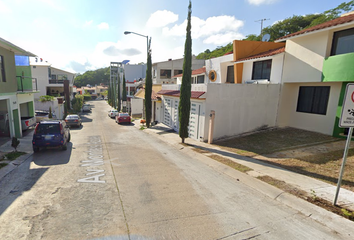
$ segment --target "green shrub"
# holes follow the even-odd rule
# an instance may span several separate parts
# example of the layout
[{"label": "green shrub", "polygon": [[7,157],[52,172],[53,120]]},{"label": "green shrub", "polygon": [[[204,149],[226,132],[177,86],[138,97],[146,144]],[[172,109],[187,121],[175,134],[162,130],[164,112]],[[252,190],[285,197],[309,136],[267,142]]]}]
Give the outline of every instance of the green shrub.
[{"label": "green shrub", "polygon": [[40,97],[39,101],[42,102],[49,101],[53,101],[54,100],[54,96],[44,95],[45,96],[40,96]]}]

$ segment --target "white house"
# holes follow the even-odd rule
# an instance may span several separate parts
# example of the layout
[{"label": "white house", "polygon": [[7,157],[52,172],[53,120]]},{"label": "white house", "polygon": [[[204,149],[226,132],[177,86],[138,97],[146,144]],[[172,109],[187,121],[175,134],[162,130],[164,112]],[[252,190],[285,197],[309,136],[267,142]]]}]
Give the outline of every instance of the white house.
[{"label": "white house", "polygon": [[283,84],[282,89],[278,121],[279,126],[288,126],[322,133],[339,137],[344,135],[345,129],[339,128],[338,123],[342,108],[342,103],[346,85],[350,82],[354,82],[354,14],[351,12],[338,18],[280,38],[276,42],[286,42],[284,66],[282,80]]},{"label": "white house", "polygon": [[[189,136],[194,139],[202,141],[207,141],[209,137],[209,122],[211,113],[215,112],[213,136],[212,140],[216,140],[235,135],[253,131],[262,128],[275,126],[280,92],[283,52],[284,43],[275,43],[248,41],[234,41],[234,47],[233,54],[230,53],[220,57],[206,60],[204,83],[198,83],[198,79],[197,74],[192,75],[192,91]],[[179,92],[180,84],[175,85],[163,85],[159,94],[163,95],[164,118],[164,123],[178,131],[178,112]],[[180,76],[177,76],[177,83],[180,83]]]},{"label": "white house", "polygon": [[[153,84],[176,84],[175,80],[172,77],[182,73],[184,59],[182,58],[180,59],[174,59],[176,60],[169,59],[168,61],[153,63],[152,66]],[[198,69],[203,67],[205,64],[205,60],[201,59],[197,59],[194,55],[192,58],[192,70]]]}]

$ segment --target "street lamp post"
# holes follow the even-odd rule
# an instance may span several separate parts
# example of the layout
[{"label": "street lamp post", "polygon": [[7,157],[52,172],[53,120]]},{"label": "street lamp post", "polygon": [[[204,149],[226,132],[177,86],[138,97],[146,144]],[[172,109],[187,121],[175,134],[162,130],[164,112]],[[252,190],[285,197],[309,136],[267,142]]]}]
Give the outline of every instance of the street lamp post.
[{"label": "street lamp post", "polygon": [[147,41],[147,58],[149,53],[151,42],[151,36],[149,40],[149,37],[138,33],[127,31],[125,31],[124,34],[126,35],[130,34],[134,34],[139,36],[146,37]]},{"label": "street lamp post", "polygon": [[[148,64],[149,53],[151,45],[151,36],[149,39],[149,37],[138,33],[127,31],[125,31],[124,34],[126,35],[130,34],[134,34],[142,37],[146,37],[147,41],[147,59],[146,57],[147,61],[147,67],[149,67]],[[143,119],[144,117],[144,108],[143,110]],[[146,75],[145,79],[147,77]]]}]

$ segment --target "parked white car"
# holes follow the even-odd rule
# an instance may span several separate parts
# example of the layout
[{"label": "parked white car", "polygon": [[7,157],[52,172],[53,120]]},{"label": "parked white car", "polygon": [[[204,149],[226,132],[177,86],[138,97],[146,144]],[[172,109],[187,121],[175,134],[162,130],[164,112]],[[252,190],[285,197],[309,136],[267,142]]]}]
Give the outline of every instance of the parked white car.
[{"label": "parked white car", "polygon": [[86,111],[90,112],[91,110],[91,106],[88,104],[83,104],[82,111],[82,112],[86,112]]},{"label": "parked white car", "polygon": [[108,112],[108,116],[111,118],[115,118],[115,116],[117,116],[119,114],[117,110],[111,109],[113,110],[109,110]]}]

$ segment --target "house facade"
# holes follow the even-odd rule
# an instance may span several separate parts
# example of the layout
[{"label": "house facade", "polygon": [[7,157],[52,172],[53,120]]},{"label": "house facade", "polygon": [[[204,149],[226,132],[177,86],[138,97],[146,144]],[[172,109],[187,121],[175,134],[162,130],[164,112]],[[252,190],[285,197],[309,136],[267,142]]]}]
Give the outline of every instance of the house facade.
[{"label": "house facade", "polygon": [[22,137],[22,133],[21,118],[30,117],[35,117],[34,108],[34,94],[38,92],[36,88],[38,85],[31,75],[31,69],[29,63],[29,56],[35,57],[35,55],[1,38],[0,39],[0,137]]},{"label": "house facade", "polygon": [[[205,70],[193,71],[192,76],[192,91],[189,136],[194,139],[202,141],[208,141],[210,131],[212,131],[212,141],[264,128],[275,127],[277,122],[277,111],[279,102],[281,77],[284,54],[284,43],[275,43],[248,41],[233,41],[234,47],[233,52],[217,58],[209,59],[205,61]],[[175,85],[162,85],[162,91],[158,93],[163,96],[164,123],[178,131],[178,112],[179,90],[181,77],[177,76]],[[214,125],[214,129],[210,129],[210,114],[215,112]],[[198,76],[204,75],[204,82],[200,76],[198,81]]]},{"label": "house facade", "polygon": [[[178,75],[182,73],[184,59],[182,58],[180,59],[174,59],[176,60],[169,59],[168,61],[153,63],[152,66],[152,75],[153,84],[176,84],[176,80],[171,77]],[[192,55],[192,70],[198,69],[203,67],[205,64],[205,60],[201,59],[196,59],[196,57]]]},{"label": "house facade", "polygon": [[70,96],[72,96],[73,90],[73,81],[75,77],[75,73],[68,72],[54,67],[49,63],[37,58],[31,59],[31,64],[32,76],[37,79],[38,86],[39,92],[35,94],[34,98],[37,99],[44,95],[48,95],[57,97],[64,96],[64,80],[69,80],[69,88]]},{"label": "house facade", "polygon": [[354,60],[354,16],[353,12],[333,20],[286,36],[275,41],[278,42],[286,42],[284,65],[282,81],[283,83],[279,108],[278,122],[279,126],[287,126],[314,131],[337,137],[343,136],[346,130],[338,127],[338,123],[342,108],[342,104],[346,86],[349,82],[354,82],[354,70],[353,66]]}]

